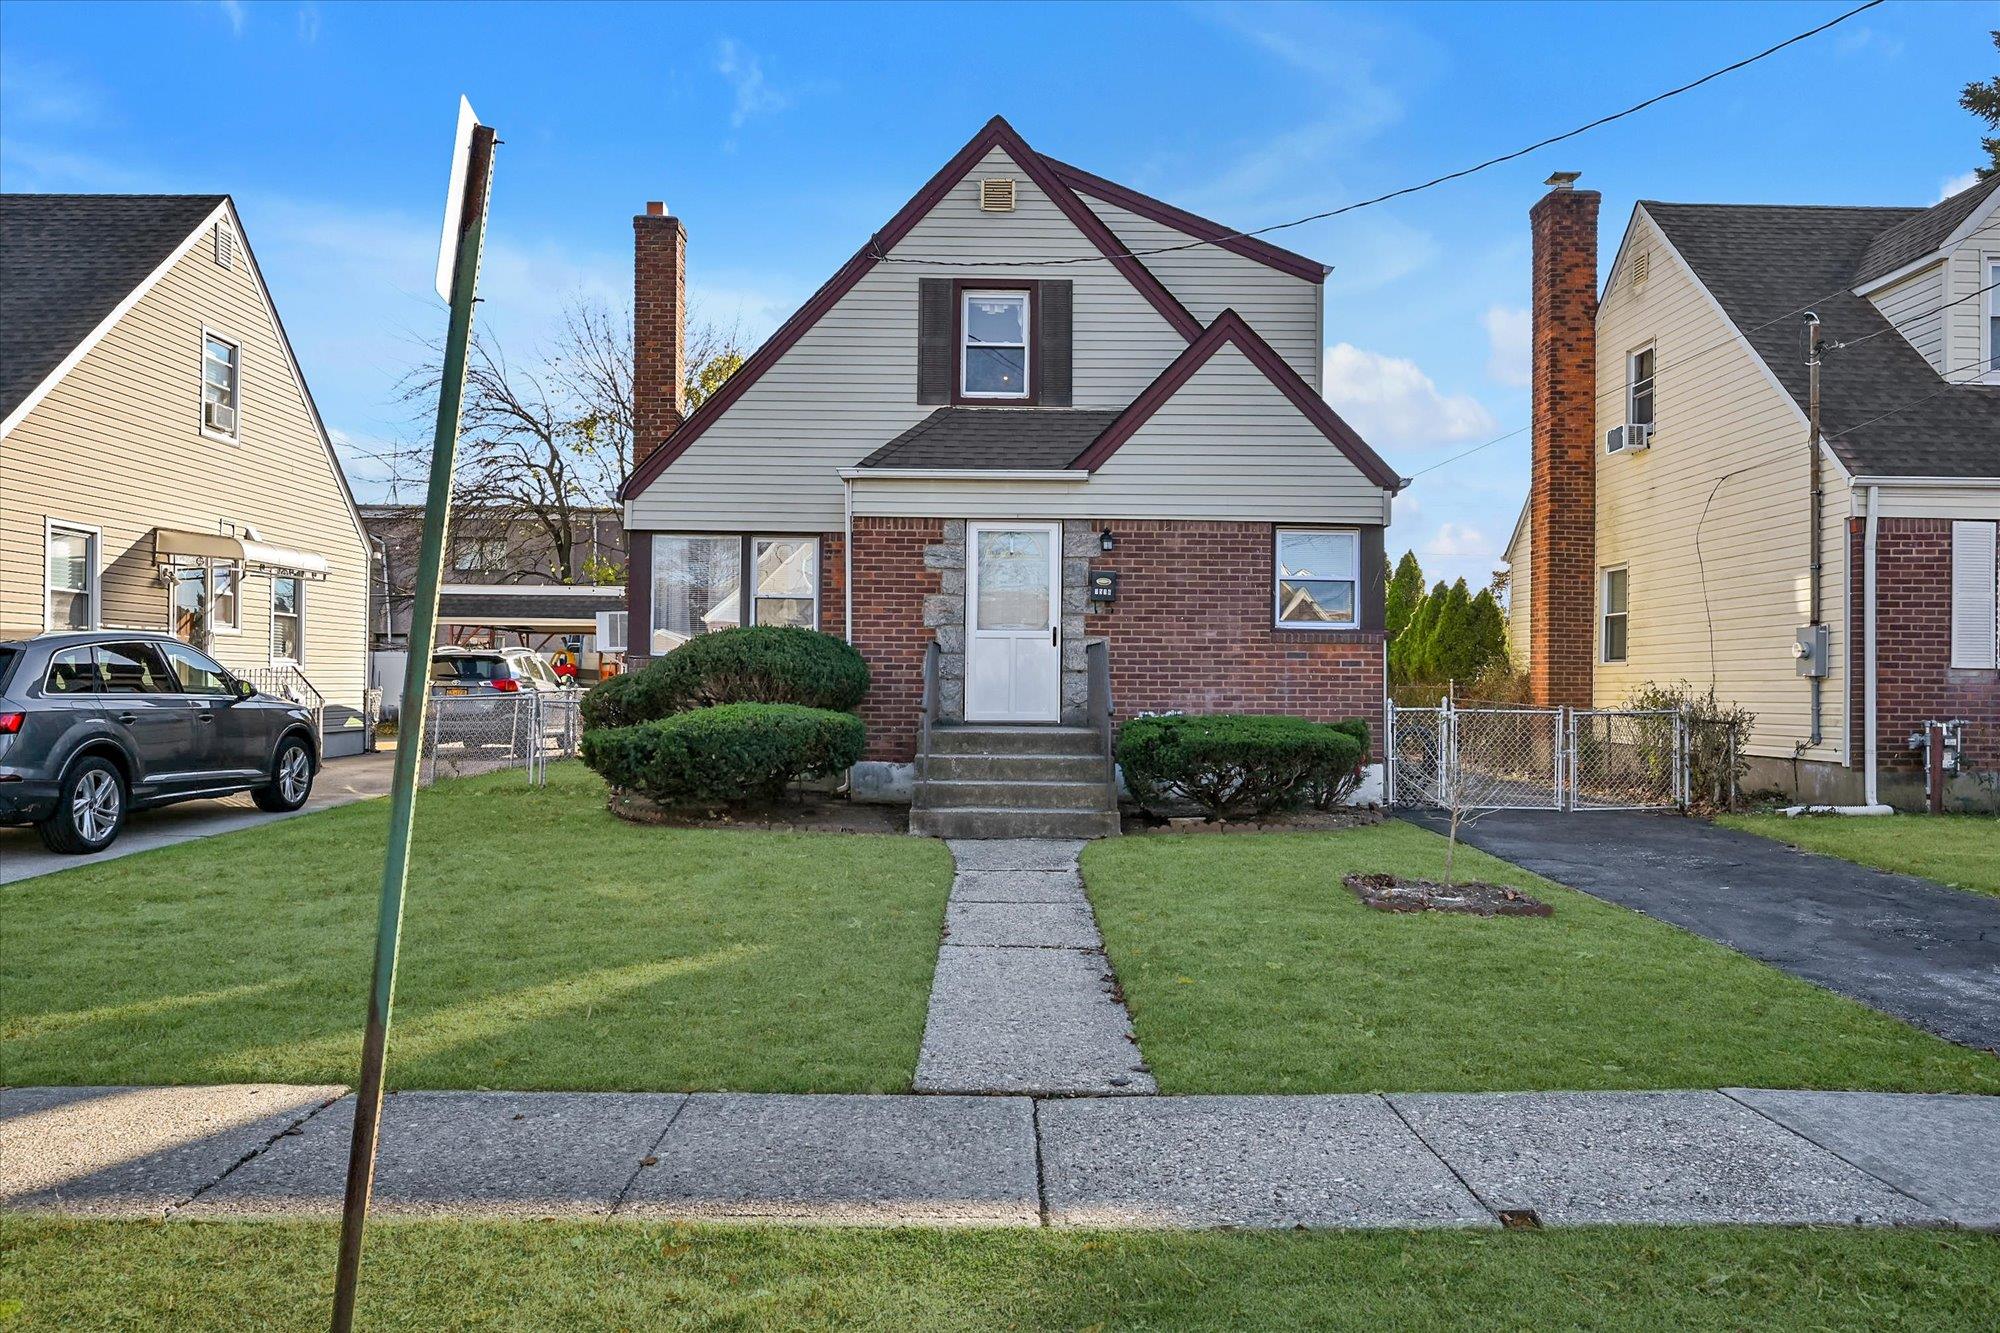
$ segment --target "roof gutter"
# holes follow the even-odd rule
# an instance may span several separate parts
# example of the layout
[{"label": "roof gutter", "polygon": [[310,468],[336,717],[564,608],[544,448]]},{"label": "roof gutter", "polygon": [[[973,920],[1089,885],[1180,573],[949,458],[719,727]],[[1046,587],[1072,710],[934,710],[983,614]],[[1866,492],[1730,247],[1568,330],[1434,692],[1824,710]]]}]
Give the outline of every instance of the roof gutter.
[{"label": "roof gutter", "polygon": [[1888,487],[1893,488],[1979,489],[2000,489],[2000,477],[1974,477],[1960,478],[1938,477],[1856,476],[1850,479],[1852,485],[1858,488]]}]

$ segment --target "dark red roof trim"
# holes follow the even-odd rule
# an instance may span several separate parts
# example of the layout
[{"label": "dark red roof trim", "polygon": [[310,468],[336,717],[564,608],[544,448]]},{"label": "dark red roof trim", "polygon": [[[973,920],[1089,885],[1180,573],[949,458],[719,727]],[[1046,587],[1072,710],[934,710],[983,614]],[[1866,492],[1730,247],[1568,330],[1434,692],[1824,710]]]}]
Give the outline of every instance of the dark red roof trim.
[{"label": "dark red roof trim", "polygon": [[1203,241],[1304,280],[1320,285],[1330,270],[1327,265],[1254,237],[1239,236],[1230,228],[1074,166],[1044,156],[1044,160],[1071,190],[1090,195]]},{"label": "dark red roof trim", "polygon": [[620,490],[620,500],[635,498],[679,456],[847,293],[946,196],[952,187],[994,147],[1003,149],[1181,335],[1191,341],[1201,335],[1202,325],[1139,260],[1132,258],[1103,221],[1065,185],[1046,159],[1032,149],[1002,117],[995,117],[937,172],[915,196],[788,319],[668,439],[644,458]]},{"label": "dark red roof trim", "polygon": [[1233,343],[1360,471],[1376,484],[1393,493],[1401,489],[1404,481],[1233,309],[1223,311],[1209,328],[1148,386],[1100,436],[1072,462],[1071,467],[1095,471],[1193,377],[1224,345]]}]

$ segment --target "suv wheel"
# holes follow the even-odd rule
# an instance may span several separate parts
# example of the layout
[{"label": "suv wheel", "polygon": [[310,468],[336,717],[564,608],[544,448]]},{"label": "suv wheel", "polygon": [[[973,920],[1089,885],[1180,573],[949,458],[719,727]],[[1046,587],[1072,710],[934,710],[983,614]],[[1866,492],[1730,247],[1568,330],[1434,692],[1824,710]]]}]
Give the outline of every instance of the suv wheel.
[{"label": "suv wheel", "polygon": [[273,782],[254,790],[253,799],[259,808],[271,812],[288,812],[300,808],[310,796],[314,778],[311,752],[305,742],[294,734],[281,739],[275,755],[272,770]]},{"label": "suv wheel", "polygon": [[63,781],[55,811],[36,826],[47,848],[63,854],[91,854],[109,846],[122,828],[126,811],[126,794],[122,776],[113,764],[101,757],[87,757],[75,764]]}]

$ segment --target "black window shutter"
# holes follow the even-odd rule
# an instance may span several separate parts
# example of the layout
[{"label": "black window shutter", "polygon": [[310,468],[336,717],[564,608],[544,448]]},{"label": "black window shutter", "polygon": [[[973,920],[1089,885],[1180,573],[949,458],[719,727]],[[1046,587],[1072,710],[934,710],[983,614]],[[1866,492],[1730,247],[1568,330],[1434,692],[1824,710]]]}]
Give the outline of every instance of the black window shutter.
[{"label": "black window shutter", "polygon": [[1036,284],[1038,301],[1036,353],[1039,359],[1039,404],[1046,406],[1072,406],[1072,354],[1073,288],[1070,280],[1042,280]]},{"label": "black window shutter", "polygon": [[919,404],[948,404],[952,399],[955,367],[953,285],[949,278],[920,278],[919,283],[919,306],[917,400]]}]

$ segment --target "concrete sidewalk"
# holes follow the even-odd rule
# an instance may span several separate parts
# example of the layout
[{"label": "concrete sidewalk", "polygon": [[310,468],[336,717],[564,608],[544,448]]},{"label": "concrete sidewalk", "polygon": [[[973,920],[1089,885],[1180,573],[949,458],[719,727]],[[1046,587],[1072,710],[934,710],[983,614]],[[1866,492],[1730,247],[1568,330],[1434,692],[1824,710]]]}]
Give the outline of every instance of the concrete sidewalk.
[{"label": "concrete sidewalk", "polygon": [[[375,1199],[381,1215],[729,1219],[864,1224],[1147,1227],[1492,1227],[1516,1211],[1547,1225],[1610,1223],[1924,1224],[2000,1228],[2000,1097],[1721,1089],[1717,1091],[1034,1099],[1016,1096],[408,1092],[387,1099]],[[262,1085],[191,1088],[0,1089],[0,1209],[88,1216],[227,1218],[337,1216],[353,1105],[341,1088]]]},{"label": "concrete sidewalk", "polygon": [[328,760],[316,778],[312,795],[300,810],[281,815],[260,811],[248,794],[186,802],[134,813],[112,846],[93,855],[62,855],[47,851],[35,829],[24,827],[0,828],[0,885],[7,885],[61,871],[115,859],[166,846],[250,828],[387,794],[395,761],[393,748],[371,754]]}]

